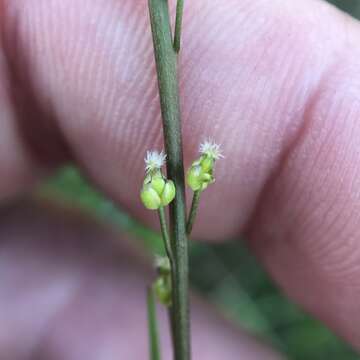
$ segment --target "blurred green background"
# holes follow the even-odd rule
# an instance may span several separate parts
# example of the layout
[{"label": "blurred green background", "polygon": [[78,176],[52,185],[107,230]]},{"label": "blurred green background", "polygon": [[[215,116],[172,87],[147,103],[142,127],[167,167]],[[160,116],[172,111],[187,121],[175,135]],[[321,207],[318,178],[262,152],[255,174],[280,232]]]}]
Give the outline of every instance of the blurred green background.
[{"label": "blurred green background", "polygon": [[[226,316],[233,322],[270,342],[290,359],[309,360],[347,360],[360,358],[351,349],[321,324],[304,313],[284,297],[240,241],[234,241],[224,245],[191,244],[191,267],[197,271],[191,271],[191,282],[193,287],[200,292],[210,301],[220,307]],[[76,169],[67,168],[41,189],[41,195],[78,207],[114,224],[123,230],[128,232],[141,241],[148,250],[158,252],[163,248],[158,234],[144,227],[91,188],[82,178]],[[328,0],[332,3],[360,18],[360,0]]]},{"label": "blurred green background", "polygon": [[343,10],[348,12],[354,16],[358,18],[360,17],[360,1],[358,0],[329,0],[327,1],[337,6]]}]

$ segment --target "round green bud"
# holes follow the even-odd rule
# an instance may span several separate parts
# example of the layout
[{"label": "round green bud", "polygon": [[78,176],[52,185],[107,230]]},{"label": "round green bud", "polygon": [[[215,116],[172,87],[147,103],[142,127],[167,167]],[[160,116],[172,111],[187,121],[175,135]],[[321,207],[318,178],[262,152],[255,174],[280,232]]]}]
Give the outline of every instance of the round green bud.
[{"label": "round green bud", "polygon": [[202,191],[206,189],[208,185],[214,182],[213,169],[215,162],[214,158],[210,156],[204,155],[202,157],[193,163],[187,174],[187,183],[193,191]]},{"label": "round green bud", "polygon": [[156,191],[152,188],[151,183],[145,185],[144,186],[141,192],[140,196],[143,203],[146,208],[152,210],[158,210],[161,205],[161,201],[160,197]]},{"label": "round green bud", "polygon": [[173,201],[174,197],[175,199],[176,191],[175,186],[172,180],[167,180],[164,187],[163,191],[161,195],[161,204],[162,206],[166,206]]},{"label": "round green bud", "polygon": [[203,184],[202,173],[202,169],[200,165],[192,165],[188,171],[186,180],[188,185],[193,191],[197,191],[201,189],[202,189]]},{"label": "round green bud", "polygon": [[167,283],[166,279],[162,276],[160,276],[155,282],[153,286],[154,286],[154,290],[157,298],[160,303],[166,306],[170,306],[171,304],[171,288],[170,284]]},{"label": "round green bud", "polygon": [[144,178],[143,188],[141,192],[141,199],[146,208],[153,210],[157,210],[161,206],[167,206],[175,198],[176,190],[173,181],[167,179],[159,172],[151,173],[153,174],[149,174]]},{"label": "round green bud", "polygon": [[163,193],[165,186],[165,180],[161,177],[156,177],[151,180],[151,187],[156,191],[159,196]]}]

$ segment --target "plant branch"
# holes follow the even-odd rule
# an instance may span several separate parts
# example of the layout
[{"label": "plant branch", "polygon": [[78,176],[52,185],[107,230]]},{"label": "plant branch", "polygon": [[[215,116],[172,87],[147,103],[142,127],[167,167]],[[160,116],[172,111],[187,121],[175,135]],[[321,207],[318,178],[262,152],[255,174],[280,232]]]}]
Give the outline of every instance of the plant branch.
[{"label": "plant branch", "polygon": [[172,266],[172,282],[173,286],[172,297],[172,306],[174,326],[175,360],[190,360],[190,328],[189,324],[188,273],[188,246],[186,234],[186,212],[184,172],[182,147],[180,113],[178,89],[177,68],[177,59],[173,44],[170,23],[168,0],[149,0],[149,7],[153,38],[155,57],[157,68],[159,90],[166,151],[168,157],[167,166],[167,176],[174,181],[176,189],[176,197],[170,207],[171,246],[174,259],[174,266]]},{"label": "plant branch", "polygon": [[177,1],[176,14],[175,26],[174,43],[174,49],[176,53],[179,53],[181,45],[182,22],[184,5],[184,0],[179,0]]},{"label": "plant branch", "polygon": [[150,360],[161,360],[159,340],[158,326],[157,319],[156,308],[155,295],[152,287],[147,288],[147,302],[148,322],[148,326],[150,345]]},{"label": "plant branch", "polygon": [[191,234],[192,230],[196,217],[200,199],[201,191],[202,190],[198,190],[194,192],[192,202],[191,208],[188,219],[187,224],[186,230],[188,236]]},{"label": "plant branch", "polygon": [[171,266],[173,266],[173,258],[169,233],[167,227],[166,216],[164,207],[161,206],[158,211],[161,228],[161,231],[165,249],[170,262]]}]

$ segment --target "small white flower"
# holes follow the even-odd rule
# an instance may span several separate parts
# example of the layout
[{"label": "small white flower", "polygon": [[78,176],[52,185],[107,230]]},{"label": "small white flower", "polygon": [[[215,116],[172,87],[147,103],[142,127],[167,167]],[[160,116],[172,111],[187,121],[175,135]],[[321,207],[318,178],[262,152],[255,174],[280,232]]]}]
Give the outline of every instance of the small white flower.
[{"label": "small white flower", "polygon": [[164,165],[165,164],[167,155],[162,151],[160,153],[157,151],[147,151],[145,159],[144,158],[145,164],[145,168],[146,172],[150,172],[156,170],[160,170]]},{"label": "small white flower", "polygon": [[200,144],[199,152],[202,154],[207,155],[210,157],[211,157],[216,160],[224,157],[221,152],[220,145],[216,144],[214,141],[210,140],[205,140],[204,142]]}]

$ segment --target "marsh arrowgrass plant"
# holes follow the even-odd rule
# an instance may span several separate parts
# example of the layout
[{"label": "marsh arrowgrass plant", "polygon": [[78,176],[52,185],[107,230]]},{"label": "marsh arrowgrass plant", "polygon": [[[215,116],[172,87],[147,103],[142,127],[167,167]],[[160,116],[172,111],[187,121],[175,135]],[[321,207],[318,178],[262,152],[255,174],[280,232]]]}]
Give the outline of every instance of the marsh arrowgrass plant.
[{"label": "marsh arrowgrass plant", "polygon": [[[216,160],[222,157],[219,146],[211,141],[206,141],[200,145],[200,158],[194,161],[187,173],[187,183],[194,192],[191,210],[187,218],[185,194],[185,178],[183,161],[182,138],[177,69],[181,42],[182,21],[184,4],[183,0],[177,0],[174,36],[171,28],[170,21],[168,0],[149,0],[149,10],[159,90],[164,137],[165,152],[148,151],[145,158],[145,175],[140,195],[142,202],[147,209],[158,212],[162,236],[167,257],[157,259],[158,278],[148,290],[147,298],[150,347],[150,360],[157,360],[161,358],[156,316],[155,298],[168,309],[173,351],[175,360],[191,360],[189,309],[189,279],[188,238],[190,234],[195,220],[201,194],[214,180],[214,168]],[[166,212],[169,204],[169,214]]]}]

